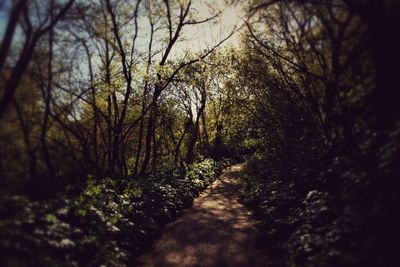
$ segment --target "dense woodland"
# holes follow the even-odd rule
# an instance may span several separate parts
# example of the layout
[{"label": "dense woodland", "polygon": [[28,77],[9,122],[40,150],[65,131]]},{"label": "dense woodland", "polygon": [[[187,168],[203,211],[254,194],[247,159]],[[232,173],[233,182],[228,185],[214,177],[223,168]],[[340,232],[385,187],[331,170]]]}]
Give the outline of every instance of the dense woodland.
[{"label": "dense woodland", "polygon": [[[400,147],[400,93],[398,85],[400,54],[399,43],[400,7],[399,1],[345,0],[297,1],[281,0],[225,1],[227,5],[235,6],[243,13],[237,27],[224,28],[219,37],[199,51],[182,49],[180,43],[185,41],[184,33],[199,25],[218,23],[222,11],[209,3],[209,16],[203,17],[195,8],[200,0],[45,0],[0,1],[3,28],[0,53],[0,266],[130,266],[155,238],[160,228],[177,217],[221,172],[223,168],[235,162],[246,162],[242,178],[241,201],[251,208],[259,221],[260,247],[272,254],[275,266],[399,266],[399,221],[396,217],[399,205]],[[235,36],[240,41],[234,46],[228,41]]]}]

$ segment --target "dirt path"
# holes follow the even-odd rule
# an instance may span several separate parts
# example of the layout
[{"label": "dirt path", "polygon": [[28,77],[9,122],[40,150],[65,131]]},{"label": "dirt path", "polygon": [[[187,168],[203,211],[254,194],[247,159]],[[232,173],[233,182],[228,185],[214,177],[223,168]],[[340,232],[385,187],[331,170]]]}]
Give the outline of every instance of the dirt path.
[{"label": "dirt path", "polygon": [[179,219],[166,227],[161,237],[155,244],[150,252],[138,259],[138,266],[219,266],[269,266],[266,255],[254,248],[256,240],[257,231],[254,226],[254,222],[250,216],[250,212],[238,202],[237,197],[239,187],[236,178],[243,165],[234,165],[229,168],[205,191],[194,201],[194,206],[185,211]]}]

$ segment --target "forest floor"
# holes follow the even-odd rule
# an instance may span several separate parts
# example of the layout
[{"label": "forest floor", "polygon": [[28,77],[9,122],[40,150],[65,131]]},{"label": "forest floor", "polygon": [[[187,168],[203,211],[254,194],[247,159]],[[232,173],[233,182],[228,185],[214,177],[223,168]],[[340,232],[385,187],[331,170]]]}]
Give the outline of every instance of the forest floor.
[{"label": "forest floor", "polygon": [[165,227],[160,237],[155,243],[149,252],[140,257],[137,262],[137,266],[216,266],[220,267],[227,266],[233,267],[242,266],[268,266],[268,257],[264,251],[256,249],[257,233],[255,226],[256,221],[252,217],[250,211],[238,202],[237,196],[240,185],[237,178],[243,165],[239,164],[227,168],[218,179],[207,188],[194,202],[192,207],[183,212],[179,219]]}]

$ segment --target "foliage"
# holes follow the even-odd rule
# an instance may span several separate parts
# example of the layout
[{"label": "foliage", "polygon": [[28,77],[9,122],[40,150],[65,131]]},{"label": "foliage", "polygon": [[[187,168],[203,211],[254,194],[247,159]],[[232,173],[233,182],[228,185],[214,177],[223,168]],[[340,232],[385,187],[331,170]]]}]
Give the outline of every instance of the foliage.
[{"label": "foliage", "polygon": [[[320,164],[310,163],[304,166],[290,179],[272,175],[277,168],[272,166],[279,158],[269,157],[269,174],[254,175],[255,167],[265,166],[265,159],[254,158],[247,163],[248,178],[244,178],[245,187],[242,192],[242,200],[255,210],[255,215],[263,220],[258,226],[261,232],[266,246],[275,250],[280,255],[278,264],[284,266],[391,266],[395,262],[392,247],[395,242],[396,224],[394,204],[399,201],[400,193],[396,183],[387,188],[386,183],[391,183],[398,174],[400,144],[398,130],[384,136],[382,144],[377,136],[371,137],[350,154],[339,153],[334,157],[328,152],[317,154]],[[308,182],[303,184],[299,177],[305,177]],[[286,166],[292,167],[292,162]],[[280,261],[284,257],[285,262]]]},{"label": "foliage", "polygon": [[269,6],[260,5],[247,25],[247,33],[237,56],[236,71],[236,83],[244,93],[237,93],[238,102],[244,103],[242,112],[246,112],[253,120],[250,131],[255,132],[258,142],[257,149],[247,160],[243,191],[241,195],[242,201],[251,207],[260,221],[258,227],[261,233],[260,244],[275,255],[275,266],[397,266],[399,261],[396,250],[399,230],[394,207],[400,202],[400,190],[397,178],[399,174],[399,109],[393,108],[385,118],[379,117],[392,100],[388,99],[380,106],[374,102],[387,89],[381,87],[377,76],[386,67],[377,65],[371,55],[379,51],[370,49],[365,43],[372,44],[373,35],[366,26],[364,17],[350,6],[335,8],[333,2],[323,1],[321,5],[308,1],[277,1]]},{"label": "foliage", "polygon": [[100,180],[90,178],[82,192],[75,196],[65,194],[51,200],[43,201],[33,201],[26,197],[3,197],[0,206],[0,256],[2,266],[99,266],[103,264],[107,266],[124,266],[130,262],[143,251],[153,238],[156,237],[161,227],[172,220],[184,210],[192,205],[192,200],[216,178],[226,163],[205,159],[204,161],[189,166],[185,174],[176,173],[161,173],[135,180],[127,181],[116,181],[108,178]]}]

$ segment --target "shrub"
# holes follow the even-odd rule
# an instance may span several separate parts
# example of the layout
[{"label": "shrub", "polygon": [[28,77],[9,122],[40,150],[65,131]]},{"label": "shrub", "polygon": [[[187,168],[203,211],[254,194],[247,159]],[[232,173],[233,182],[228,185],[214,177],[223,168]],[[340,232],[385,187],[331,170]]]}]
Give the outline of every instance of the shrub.
[{"label": "shrub", "polygon": [[[244,186],[241,195],[241,200],[254,210],[255,214],[260,220],[258,227],[261,233],[264,247],[269,250],[273,250],[278,260],[275,266],[395,266],[397,259],[396,248],[399,235],[396,204],[400,202],[400,192],[397,180],[399,174],[400,158],[400,131],[394,131],[382,136],[373,135],[352,151],[348,149],[326,150],[316,154],[309,154],[306,160],[300,153],[285,163],[286,168],[282,169],[281,159],[275,154],[251,157],[246,168],[247,174],[242,178]],[[258,171],[263,168],[267,171]]]},{"label": "shrub", "polygon": [[161,226],[171,221],[185,209],[191,206],[194,198],[212,182],[216,179],[227,162],[218,163],[210,159],[188,166],[185,175],[178,171],[174,174],[161,173],[131,181],[116,181],[108,178],[100,180],[89,178],[83,191],[77,196],[72,196],[67,194],[61,195],[57,198],[45,201],[32,201],[25,197],[2,197],[0,205],[0,251],[1,266],[98,266],[104,264],[108,266],[125,266],[131,260],[142,253],[145,248],[157,235]]}]

